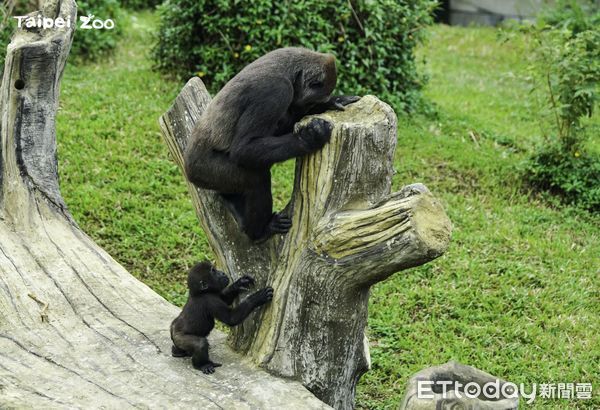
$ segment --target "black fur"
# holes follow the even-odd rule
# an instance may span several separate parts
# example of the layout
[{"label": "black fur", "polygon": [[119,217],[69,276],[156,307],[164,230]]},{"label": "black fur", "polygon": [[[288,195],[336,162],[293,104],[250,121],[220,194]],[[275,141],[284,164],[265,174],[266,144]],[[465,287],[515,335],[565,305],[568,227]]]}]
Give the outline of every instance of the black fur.
[{"label": "black fur", "polygon": [[172,323],[170,327],[171,338],[173,342],[172,353],[173,357],[180,357],[191,356],[193,366],[207,374],[213,373],[215,368],[222,364],[212,362],[209,358],[207,337],[214,327],[216,319],[230,326],[235,326],[243,322],[254,309],[270,301],[273,295],[273,289],[269,287],[264,288],[247,297],[234,308],[230,307],[241,291],[246,290],[254,284],[254,279],[249,276],[244,276],[228,287],[229,280],[224,273],[216,269],[208,262],[201,262],[194,266],[188,273],[188,281],[189,297],[180,314]]},{"label": "black fur", "polygon": [[184,155],[187,178],[196,186],[218,191],[244,232],[253,240],[264,240],[276,233],[286,233],[291,226],[291,218],[272,212],[270,167],[275,163],[314,152],[328,142],[331,134],[331,125],[323,119],[313,119],[301,133],[293,134],[294,124],[307,114],[321,113],[329,109],[343,110],[345,105],[358,100],[358,97],[346,96],[330,97],[337,80],[334,56],[300,48],[284,48],[270,52],[247,66],[223,87],[211,102],[195,128]]}]

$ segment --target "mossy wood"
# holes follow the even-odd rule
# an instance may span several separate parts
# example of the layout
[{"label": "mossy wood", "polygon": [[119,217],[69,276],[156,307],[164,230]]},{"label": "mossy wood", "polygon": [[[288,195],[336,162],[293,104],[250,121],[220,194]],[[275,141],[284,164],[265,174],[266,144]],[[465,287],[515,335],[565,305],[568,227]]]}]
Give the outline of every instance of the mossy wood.
[{"label": "mossy wood", "polygon": [[[230,345],[276,375],[300,381],[321,400],[336,408],[353,408],[356,382],[369,367],[368,341],[365,336],[369,288],[396,272],[426,263],[444,253],[450,239],[451,225],[441,205],[422,184],[409,185],[390,195],[394,154],[397,138],[396,117],[391,107],[372,96],[366,96],[342,112],[328,112],[320,116],[334,125],[331,141],[321,151],[297,160],[293,194],[287,209],[293,220],[293,226],[286,235],[278,235],[261,244],[254,244],[242,233],[216,193],[196,188],[188,183],[193,202],[218,264],[235,279],[244,274],[254,275],[258,286],[271,285],[275,290],[274,300],[267,308],[255,313],[242,325],[232,330],[229,339]],[[160,119],[163,135],[176,162],[182,167],[182,154],[194,125],[210,101],[210,96],[200,78],[193,78],[185,86],[171,108]]]},{"label": "mossy wood", "polygon": [[[0,159],[0,408],[109,408],[113,409],[144,408],[252,409],[261,408],[327,408],[298,382],[277,378],[249,363],[225,346],[223,333],[213,332],[211,357],[224,364],[215,375],[206,376],[193,369],[189,359],[174,359],[170,354],[169,323],[180,311],[133,277],[79,229],[67,210],[59,190],[56,151],[55,126],[60,81],[73,37],[73,28],[46,30],[17,31],[8,49],[0,97],[1,130]],[[45,2],[41,14],[46,17],[69,17],[75,22],[76,6],[74,0],[50,0]]]}]

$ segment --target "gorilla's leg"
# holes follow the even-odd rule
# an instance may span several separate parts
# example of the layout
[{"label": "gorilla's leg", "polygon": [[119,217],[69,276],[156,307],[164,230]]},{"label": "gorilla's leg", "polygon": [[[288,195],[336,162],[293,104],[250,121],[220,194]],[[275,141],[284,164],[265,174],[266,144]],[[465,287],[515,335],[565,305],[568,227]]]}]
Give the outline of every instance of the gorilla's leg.
[{"label": "gorilla's leg", "polygon": [[180,343],[185,343],[185,341],[180,340],[183,333],[181,330],[181,323],[176,319],[171,323],[170,330],[171,340],[174,342],[171,349],[173,357],[185,357],[190,356],[190,353],[182,348],[183,347],[176,345]]},{"label": "gorilla's leg", "polygon": [[225,154],[217,151],[213,151],[205,153],[198,153],[195,163],[200,165],[188,168],[188,178],[196,186],[217,191],[243,231],[253,240],[265,240],[274,233],[284,233],[288,231],[291,225],[291,220],[283,215],[277,214],[273,215],[272,210],[271,180],[270,169],[251,169],[240,167]]},{"label": "gorilla's leg", "polygon": [[207,152],[198,152],[193,164],[186,164],[186,171],[188,179],[197,187],[214,190],[224,194],[240,194],[244,192],[247,186],[255,185],[257,178],[257,173],[253,170],[246,169],[239,166],[230,159],[228,155],[222,152],[212,150]]},{"label": "gorilla's leg", "polygon": [[267,234],[266,229],[272,217],[272,204],[271,183],[270,172],[266,171],[261,179],[255,185],[247,187],[244,197],[245,203],[242,228],[247,235],[253,240],[257,240],[261,239]]},{"label": "gorilla's leg", "polygon": [[173,337],[174,347],[188,353],[192,356],[192,363],[195,368],[202,371],[203,373],[208,374],[214,373],[214,368],[221,366],[221,364],[210,361],[208,352],[209,346],[207,338],[195,335],[186,334],[179,332],[174,332]]},{"label": "gorilla's leg", "polygon": [[250,187],[244,194],[245,204],[242,227],[244,231],[252,240],[259,241],[266,240],[275,233],[286,233],[291,226],[291,219],[286,216],[279,213],[273,215],[272,208],[271,179],[270,172],[267,170],[263,175],[262,179],[255,185]]},{"label": "gorilla's leg", "polygon": [[173,357],[186,357],[191,355],[186,351],[177,347],[178,346],[172,345],[172,349],[171,347]]},{"label": "gorilla's leg", "polygon": [[209,358],[208,349],[208,343],[206,337],[197,337],[196,335],[196,339],[194,342],[194,350],[192,356],[192,363],[194,368],[202,370],[202,367],[210,362]]},{"label": "gorilla's leg", "polygon": [[220,363],[212,362],[209,358],[208,352],[209,346],[207,339],[204,337],[198,337],[199,340],[197,345],[192,356],[192,361],[193,367],[201,371],[206,374],[210,374],[214,373],[216,367],[220,367],[222,365]]},{"label": "gorilla's leg", "polygon": [[221,196],[228,210],[231,212],[239,226],[243,226],[243,218],[245,206],[245,199],[243,194],[225,193],[220,193]]}]

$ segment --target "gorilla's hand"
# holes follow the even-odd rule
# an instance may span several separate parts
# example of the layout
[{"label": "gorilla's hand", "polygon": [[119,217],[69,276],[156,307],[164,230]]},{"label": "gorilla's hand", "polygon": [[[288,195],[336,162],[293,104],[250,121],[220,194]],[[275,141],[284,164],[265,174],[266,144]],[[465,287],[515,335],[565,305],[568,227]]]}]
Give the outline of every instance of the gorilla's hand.
[{"label": "gorilla's hand", "polygon": [[247,290],[251,287],[254,286],[255,282],[254,278],[248,275],[245,275],[240,278],[234,283],[237,289],[243,290]]},{"label": "gorilla's hand", "polygon": [[321,148],[329,141],[333,127],[332,124],[325,120],[320,118],[313,118],[301,131],[299,137],[302,141],[304,141],[311,151],[315,151]]},{"label": "gorilla's hand", "polygon": [[344,95],[340,96],[332,96],[327,103],[328,109],[341,111],[345,111],[345,106],[358,101],[362,98],[358,96],[349,96]]},{"label": "gorilla's hand", "polygon": [[271,301],[273,297],[273,288],[271,287],[267,287],[258,291],[251,296],[255,299],[256,305],[257,306],[259,306],[267,303]]}]

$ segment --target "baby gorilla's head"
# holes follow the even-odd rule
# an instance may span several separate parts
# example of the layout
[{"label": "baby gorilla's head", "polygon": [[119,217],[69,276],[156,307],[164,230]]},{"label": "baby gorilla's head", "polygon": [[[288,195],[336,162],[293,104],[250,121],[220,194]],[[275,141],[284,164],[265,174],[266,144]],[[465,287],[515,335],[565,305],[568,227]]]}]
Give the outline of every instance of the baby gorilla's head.
[{"label": "baby gorilla's head", "polygon": [[203,293],[216,292],[220,292],[228,286],[229,280],[225,273],[216,269],[210,262],[200,262],[190,269],[188,276],[188,287],[190,292],[190,296],[195,296]]}]

